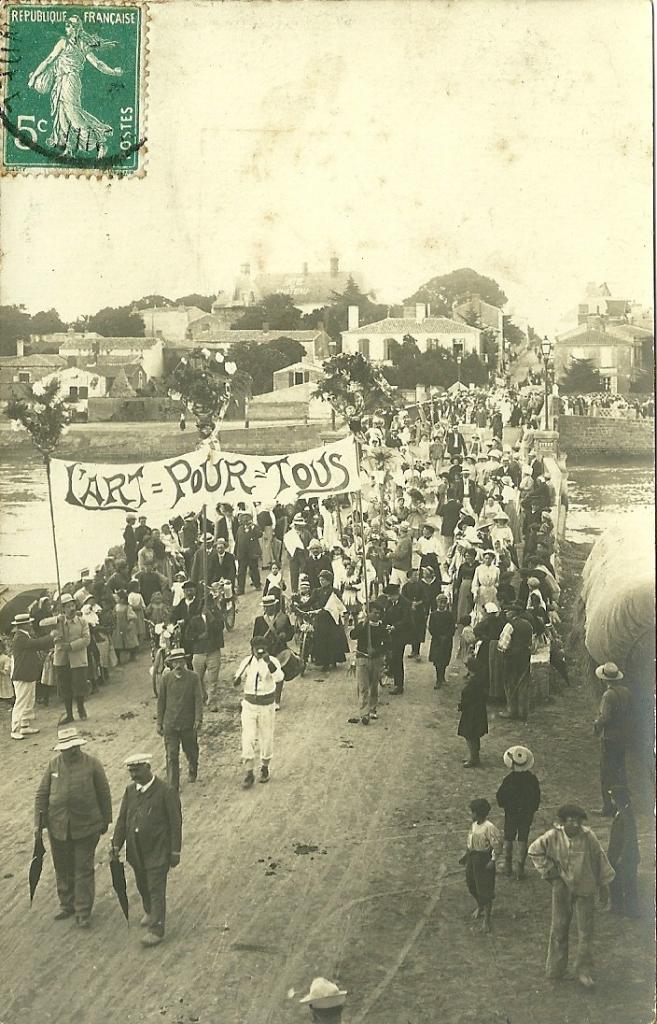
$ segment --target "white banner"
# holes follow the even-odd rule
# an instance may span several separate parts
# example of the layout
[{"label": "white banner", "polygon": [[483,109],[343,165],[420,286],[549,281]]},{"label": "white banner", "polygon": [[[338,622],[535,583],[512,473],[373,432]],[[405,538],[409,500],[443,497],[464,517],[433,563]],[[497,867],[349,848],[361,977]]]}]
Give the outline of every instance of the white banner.
[{"label": "white banner", "polygon": [[132,464],[98,464],[55,459],[51,462],[53,495],[57,518],[60,522],[74,509],[85,512],[131,512],[141,515],[171,518],[191,510],[198,511],[204,503],[213,509],[217,503],[290,503],[301,497],[326,497],[360,489],[354,439],[348,437],[325,446],[286,455],[262,456],[236,454],[203,448],[170,459]]}]

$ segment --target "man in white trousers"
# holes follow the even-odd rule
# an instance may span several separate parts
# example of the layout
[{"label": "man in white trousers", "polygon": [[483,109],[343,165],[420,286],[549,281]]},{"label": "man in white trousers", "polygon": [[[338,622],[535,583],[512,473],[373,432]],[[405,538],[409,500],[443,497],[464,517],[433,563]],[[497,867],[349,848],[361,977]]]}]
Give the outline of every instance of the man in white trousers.
[{"label": "man in white trousers", "polygon": [[17,614],[12,622],[13,631],[12,646],[11,679],[15,694],[15,701],[11,716],[11,739],[21,740],[30,735],[37,734],[40,730],[34,726],[35,712],[35,698],[36,682],[40,679],[43,665],[38,652],[49,649],[53,642],[50,634],[44,637],[35,637],[32,628],[33,620],[29,614]]},{"label": "man in white trousers", "polygon": [[284,675],[279,661],[268,654],[267,644],[263,637],[254,637],[251,644],[252,654],[242,661],[235,676],[234,686],[243,685],[243,693],[241,719],[242,737],[242,759],[246,771],[243,781],[243,788],[248,789],[255,783],[254,773],[256,746],[259,747],[261,765],[258,780],[261,784],[268,782],[270,777],[269,764],[273,754],[273,746],[275,719],[275,699],[276,683],[284,679]]}]

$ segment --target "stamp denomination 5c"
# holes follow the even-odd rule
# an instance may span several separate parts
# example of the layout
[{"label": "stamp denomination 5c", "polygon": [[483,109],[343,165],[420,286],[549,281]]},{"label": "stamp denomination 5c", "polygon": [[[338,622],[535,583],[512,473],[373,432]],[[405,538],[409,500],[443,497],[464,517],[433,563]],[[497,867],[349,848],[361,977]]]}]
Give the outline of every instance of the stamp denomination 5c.
[{"label": "stamp denomination 5c", "polygon": [[145,8],[143,4],[107,5],[103,4],[9,3],[4,10],[4,58],[3,92],[0,113],[3,125],[2,171],[20,173],[34,170],[97,175],[106,172],[131,175],[143,169],[145,136],[144,111]]}]

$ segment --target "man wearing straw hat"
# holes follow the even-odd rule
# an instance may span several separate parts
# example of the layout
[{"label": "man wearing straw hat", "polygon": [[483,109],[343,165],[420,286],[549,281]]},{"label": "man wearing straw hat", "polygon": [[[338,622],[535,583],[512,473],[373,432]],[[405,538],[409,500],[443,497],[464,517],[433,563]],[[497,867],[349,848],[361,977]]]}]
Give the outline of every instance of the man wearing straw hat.
[{"label": "man wearing straw hat", "polygon": [[347,990],[342,990],[334,983],[322,977],[316,977],[312,982],[308,994],[301,999],[300,1003],[309,1007],[313,1024],[341,1024],[343,1009],[347,994]]},{"label": "man wearing straw hat", "polygon": [[608,792],[614,785],[627,786],[625,758],[629,727],[629,718],[631,707],[631,695],[629,689],[622,683],[624,675],[613,661],[596,668],[596,677],[602,681],[606,688],[603,694],[598,715],[594,722],[594,731],[601,739],[600,778],[602,797],[602,806],[600,814],[605,817],[612,817],[615,811]]},{"label": "man wearing straw hat", "polygon": [[73,720],[73,701],[75,697],[79,719],[86,720],[85,698],[90,690],[88,675],[88,659],[87,650],[91,641],[90,625],[81,617],[73,595],[64,593],[59,600],[64,613],[57,617],[57,623],[51,635],[54,640],[53,662],[59,695],[63,699],[66,711],[65,716],[59,724],[70,724]]},{"label": "man wearing straw hat", "polygon": [[180,861],[182,841],[182,814],[179,796],[172,788],[153,774],[151,768],[152,756],[146,753],[136,753],[125,759],[125,764],[133,781],[125,789],[111,844],[111,856],[116,859],[125,842],[127,862],[133,867],[136,884],[142,900],[144,915],[139,924],[149,930],[141,941],[145,947],[154,947],[162,942],[165,932],[167,875],[170,869],[177,867]]},{"label": "man wearing straw hat", "polygon": [[94,855],[100,836],[106,832],[112,819],[111,793],[105,772],[99,760],[80,749],[87,742],[78,733],[74,726],[59,729],[57,743],[54,748],[58,755],[51,759],[38,787],[35,800],[35,834],[40,834],[44,827],[48,829],[60,907],[54,920],[62,920],[75,915],[78,927],[89,927],[95,892],[94,877]]},{"label": "man wearing straw hat", "polygon": [[33,618],[28,614],[17,614],[12,622],[13,630],[11,680],[15,695],[15,701],[11,715],[11,738],[15,740],[23,740],[26,736],[38,733],[39,729],[34,726],[35,712],[36,682],[41,678],[43,664],[37,652],[52,648],[52,639],[50,635],[35,638],[32,628]]}]

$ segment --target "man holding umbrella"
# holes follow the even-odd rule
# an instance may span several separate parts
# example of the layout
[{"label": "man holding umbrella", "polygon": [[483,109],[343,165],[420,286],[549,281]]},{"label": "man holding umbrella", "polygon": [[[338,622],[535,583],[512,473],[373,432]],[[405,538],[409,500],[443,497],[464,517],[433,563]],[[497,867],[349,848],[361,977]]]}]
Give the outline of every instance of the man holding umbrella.
[{"label": "man holding umbrella", "polygon": [[35,802],[35,838],[39,838],[44,827],[48,829],[60,907],[54,920],[62,920],[75,915],[79,927],[88,928],[95,895],[94,876],[94,855],[100,836],[106,832],[112,819],[112,806],[110,789],[104,769],[98,759],[83,752],[81,748],[86,742],[73,727],[59,729],[57,745],[53,749],[58,753],[50,761],[37,790]]},{"label": "man holding umbrella", "polygon": [[147,947],[159,945],[163,940],[165,929],[167,876],[170,869],[177,867],[180,861],[182,840],[182,814],[178,793],[151,772],[151,754],[134,754],[125,760],[132,781],[125,790],[111,843],[111,858],[116,861],[122,846],[126,844],[126,859],[133,869],[138,890],[142,899],[144,914],[139,924],[148,930],[141,943]]}]

